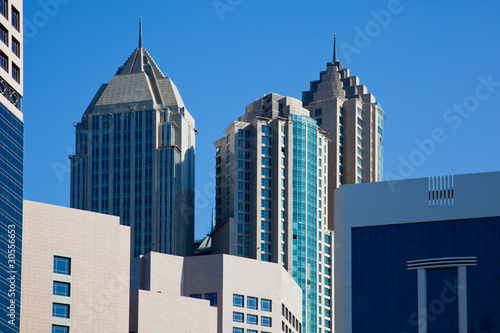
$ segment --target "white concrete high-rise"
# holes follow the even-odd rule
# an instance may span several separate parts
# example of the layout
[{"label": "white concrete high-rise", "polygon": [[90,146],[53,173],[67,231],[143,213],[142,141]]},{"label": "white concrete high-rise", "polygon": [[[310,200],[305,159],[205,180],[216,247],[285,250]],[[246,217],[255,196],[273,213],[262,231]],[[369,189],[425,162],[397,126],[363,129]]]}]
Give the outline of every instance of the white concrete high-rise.
[{"label": "white concrete high-rise", "polygon": [[306,332],[330,332],[332,301],[331,250],[332,234],[327,228],[327,180],[328,140],[325,132],[320,129],[299,100],[272,93],[248,105],[245,114],[227,128],[224,137],[216,141],[216,225],[212,234],[212,253],[224,253],[282,264],[303,290],[303,327]]}]

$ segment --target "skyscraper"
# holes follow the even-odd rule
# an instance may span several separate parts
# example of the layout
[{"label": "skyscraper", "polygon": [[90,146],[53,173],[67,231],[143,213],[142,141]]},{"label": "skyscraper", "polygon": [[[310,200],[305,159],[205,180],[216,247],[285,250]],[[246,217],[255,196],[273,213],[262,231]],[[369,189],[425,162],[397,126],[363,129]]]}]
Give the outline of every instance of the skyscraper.
[{"label": "skyscraper", "polygon": [[326,229],[327,219],[327,134],[320,129],[299,100],[274,94],[270,94],[246,106],[245,114],[227,128],[224,137],[216,141],[216,226],[212,234],[212,253],[224,253],[252,258],[259,260],[280,263],[288,270],[303,291],[303,327],[306,332],[329,332],[331,325],[331,248],[332,234]]},{"label": "skyscraper", "polygon": [[328,133],[327,137],[331,141],[328,147],[329,158],[328,162],[329,198],[328,204],[329,210],[329,229],[334,230],[333,212],[334,190],[342,184],[383,181],[383,137],[385,114],[381,105],[377,103],[374,96],[368,92],[366,87],[360,84],[357,76],[350,76],[349,69],[342,68],[341,62],[337,60],[335,40],[333,62],[328,63],[326,70],[320,73],[320,80],[310,82],[310,90],[303,93],[302,99],[304,107],[310,111],[310,116],[314,118],[322,129]]},{"label": "skyscraper", "polygon": [[193,253],[194,233],[194,165],[196,128],[194,120],[187,110],[176,86],[169,77],[165,77],[142,44],[142,23],[140,29],[139,45],[109,83],[102,85],[83,115],[81,122],[76,124],[76,152],[71,157],[71,207],[120,216],[122,224],[131,226],[131,257],[153,251],[178,255],[189,255]]},{"label": "skyscraper", "polygon": [[21,102],[23,94],[23,25],[22,21],[23,5],[23,0],[14,0],[8,1],[2,0],[0,4],[0,134],[0,294],[0,333],[19,332],[20,309],[21,268],[23,197],[24,132],[23,115],[21,109]]}]

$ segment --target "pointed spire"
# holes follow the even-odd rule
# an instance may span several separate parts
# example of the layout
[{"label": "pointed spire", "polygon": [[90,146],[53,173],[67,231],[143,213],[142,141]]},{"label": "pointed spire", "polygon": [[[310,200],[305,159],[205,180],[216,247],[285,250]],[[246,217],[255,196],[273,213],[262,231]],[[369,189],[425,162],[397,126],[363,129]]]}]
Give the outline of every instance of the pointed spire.
[{"label": "pointed spire", "polygon": [[334,35],[334,62],[338,61],[337,60],[337,55],[336,40],[336,32]]},{"label": "pointed spire", "polygon": [[143,44],[142,31],[142,17],[140,17],[139,35],[139,48],[143,48]]}]

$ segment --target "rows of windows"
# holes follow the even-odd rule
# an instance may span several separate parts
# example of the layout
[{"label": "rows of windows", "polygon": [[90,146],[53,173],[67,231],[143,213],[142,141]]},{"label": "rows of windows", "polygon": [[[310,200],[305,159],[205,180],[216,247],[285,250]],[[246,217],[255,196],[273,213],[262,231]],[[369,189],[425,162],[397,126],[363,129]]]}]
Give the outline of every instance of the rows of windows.
[{"label": "rows of windows", "polygon": [[[20,12],[13,6],[11,6],[11,24],[16,30],[20,31]],[[6,53],[0,50],[0,65],[8,74],[9,70],[9,58]],[[4,26],[0,24],[0,39],[5,45],[9,46],[9,34],[8,29]],[[20,83],[21,74],[20,67],[13,62],[11,62],[12,72],[11,70],[12,77],[16,82]],[[5,18],[9,19],[9,7],[8,0],[0,0],[0,14],[4,16]],[[20,55],[20,42],[16,38],[12,36],[12,51],[19,59]]]},{"label": "rows of windows", "polygon": [[[245,329],[237,327],[233,327],[232,333],[244,333],[245,331]],[[247,328],[246,333],[259,333],[259,332],[259,331],[252,329],[248,329]],[[260,332],[261,333],[269,333],[271,332],[261,331]]]},{"label": "rows of windows", "polygon": [[[252,325],[259,325],[259,316],[254,314],[247,314],[246,317],[246,323]],[[245,317],[244,313],[238,312],[233,312],[233,322],[241,323],[245,323]],[[260,325],[266,327],[272,327],[272,318],[270,317],[264,316],[260,316]]]},{"label": "rows of windows", "polygon": [[[302,325],[299,321],[292,313],[283,303],[282,306],[282,315],[285,319],[297,332],[302,333]],[[291,332],[291,331],[285,321],[282,321],[282,331],[285,332]]]},{"label": "rows of windows", "polygon": [[[67,257],[58,256],[54,256],[53,261],[53,272],[56,274],[66,276],[71,275],[71,259]],[[70,305],[59,301],[52,303],[52,317],[70,319]],[[53,283],[53,295],[57,296],[70,297],[70,290],[71,288],[70,283],[54,280]],[[69,333],[69,326],[59,325],[54,324],[52,327],[52,333]]]}]

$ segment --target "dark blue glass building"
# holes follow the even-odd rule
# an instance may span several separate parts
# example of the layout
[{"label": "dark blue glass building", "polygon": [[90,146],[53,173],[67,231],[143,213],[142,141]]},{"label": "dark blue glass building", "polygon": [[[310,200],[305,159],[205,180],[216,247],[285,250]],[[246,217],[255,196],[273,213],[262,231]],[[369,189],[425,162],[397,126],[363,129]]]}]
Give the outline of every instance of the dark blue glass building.
[{"label": "dark blue glass building", "polygon": [[21,277],[21,259],[23,204],[23,150],[24,143],[23,122],[0,102],[0,314],[0,332],[19,332]]},{"label": "dark blue glass building", "polygon": [[400,333],[467,333],[471,332],[500,333],[500,172],[439,177],[351,186],[345,186],[337,190],[339,197],[336,206],[335,253],[336,329],[347,332]]}]

